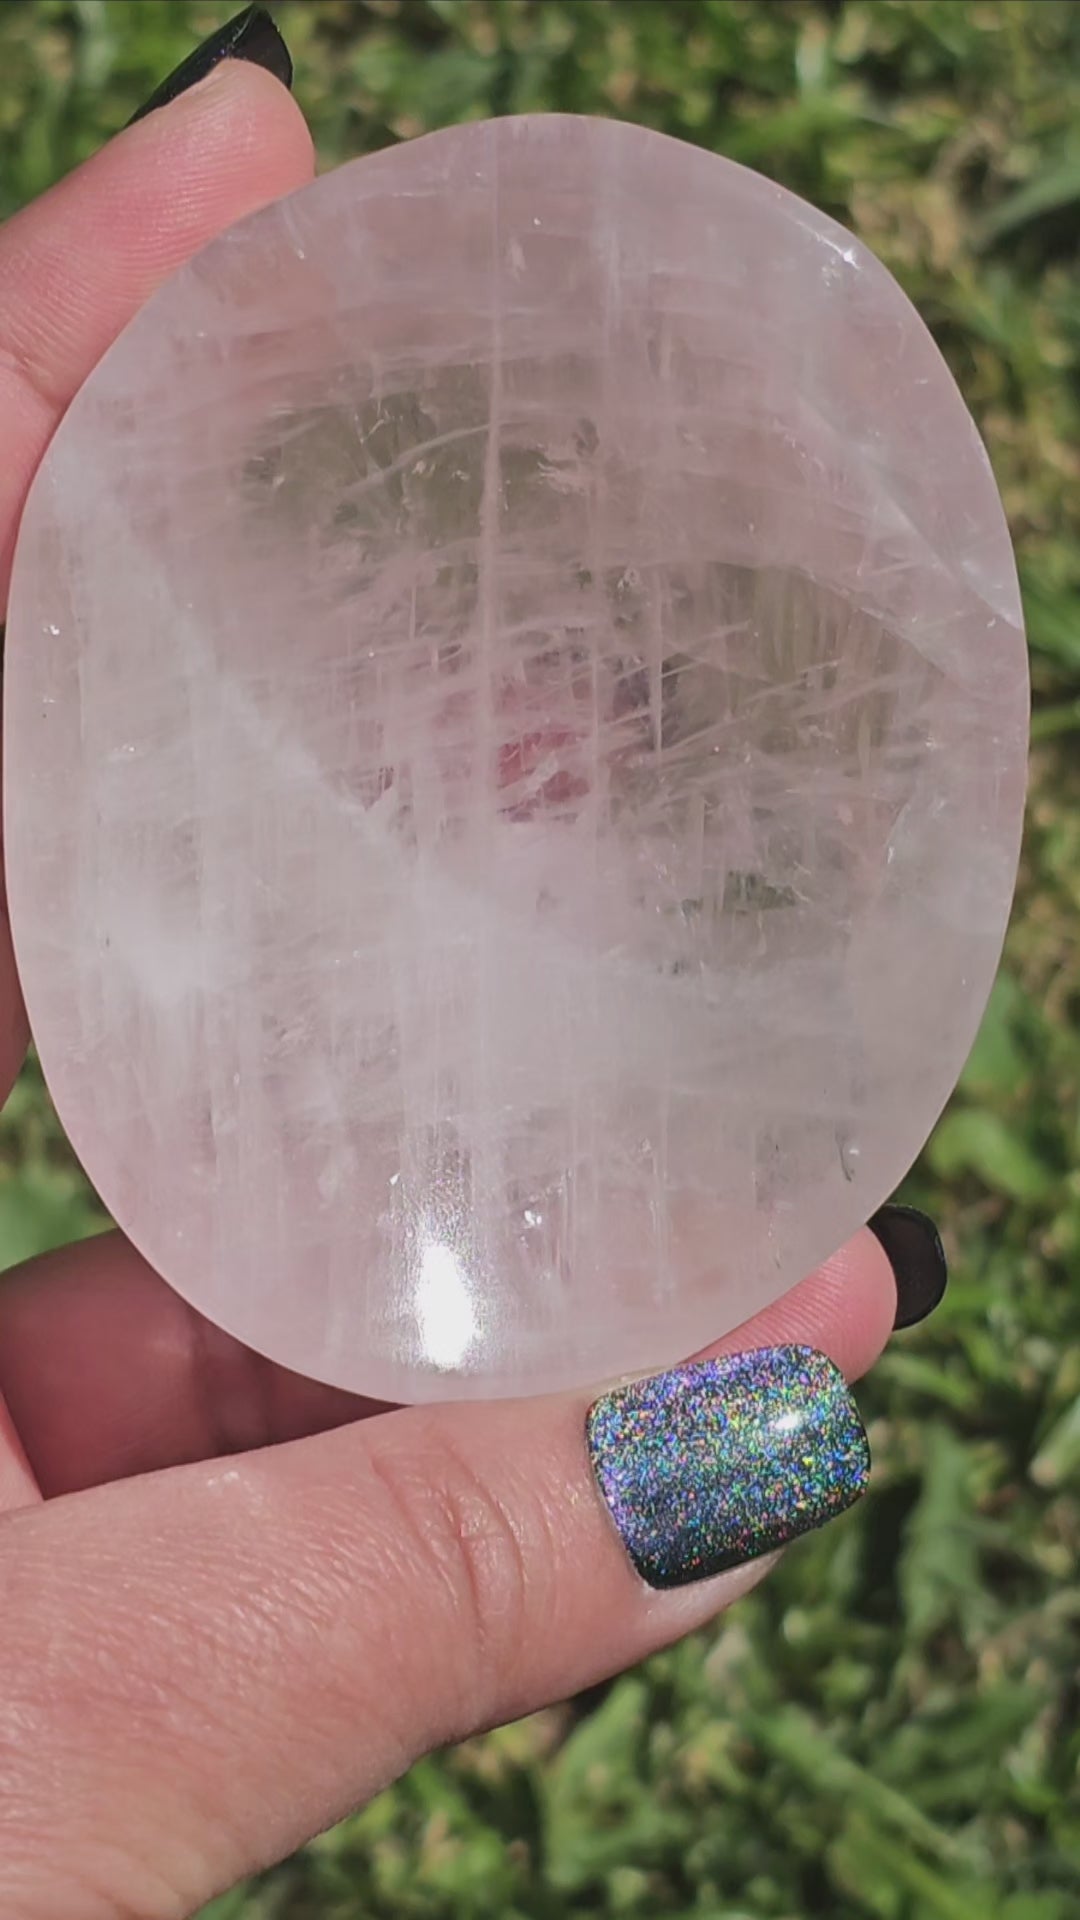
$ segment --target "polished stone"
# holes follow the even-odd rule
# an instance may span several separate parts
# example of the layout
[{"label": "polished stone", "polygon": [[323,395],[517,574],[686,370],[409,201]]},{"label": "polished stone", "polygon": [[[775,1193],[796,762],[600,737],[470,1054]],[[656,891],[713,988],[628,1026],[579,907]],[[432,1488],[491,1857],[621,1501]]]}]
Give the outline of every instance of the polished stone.
[{"label": "polished stone", "polygon": [[661,136],[617,123],[541,117],[456,128],[345,166],[219,239],[149,302],[77,397],[35,484],[19,543],[9,625],[6,702],[8,878],[18,963],[46,1076],[77,1151],[115,1217],[164,1276],[216,1321],[282,1362],[347,1386],[402,1399],[537,1390],[674,1362],[773,1299],[863,1222],[905,1172],[947,1098],[975,1032],[999,955],[1018,858],[1026,737],[1026,659],[1011,546],[985,450],[930,335],[885,269],[844,230],[762,177]]}]

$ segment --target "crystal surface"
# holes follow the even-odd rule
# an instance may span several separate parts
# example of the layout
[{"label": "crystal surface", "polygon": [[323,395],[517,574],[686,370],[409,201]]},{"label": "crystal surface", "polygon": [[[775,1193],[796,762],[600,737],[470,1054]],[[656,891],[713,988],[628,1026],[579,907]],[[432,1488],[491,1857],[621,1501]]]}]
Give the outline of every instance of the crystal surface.
[{"label": "crystal surface", "polygon": [[1018,859],[1026,738],[1026,659],[1010,542],[986,454],[938,350],[894,280],[849,234],[770,181],[637,127],[551,116],[461,127],[355,162],[239,225],[174,278],[131,324],[72,405],[33,489],[19,542],[7,645],[5,802],[9,896],[20,972],[45,1073],[73,1143],[112,1213],[162,1274],[213,1319],[275,1359],[341,1385],[406,1399],[548,1389],[674,1362],[775,1298],[859,1225],[901,1178],[947,1098],[972,1040],[999,955]]}]

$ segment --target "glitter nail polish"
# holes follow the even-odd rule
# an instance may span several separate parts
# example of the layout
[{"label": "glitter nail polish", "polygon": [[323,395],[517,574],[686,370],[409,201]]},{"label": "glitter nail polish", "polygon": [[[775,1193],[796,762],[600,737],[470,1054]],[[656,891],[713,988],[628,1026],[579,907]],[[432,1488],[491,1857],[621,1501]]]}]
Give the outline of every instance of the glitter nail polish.
[{"label": "glitter nail polish", "polygon": [[856,1404],[839,1369],[825,1356],[804,1346],[784,1346],[691,1363],[607,1392],[588,1410],[587,1441],[596,1479],[635,1568],[651,1588],[673,1588],[709,1577],[774,1550],[848,1509],[865,1489],[870,1467],[869,1447]]}]

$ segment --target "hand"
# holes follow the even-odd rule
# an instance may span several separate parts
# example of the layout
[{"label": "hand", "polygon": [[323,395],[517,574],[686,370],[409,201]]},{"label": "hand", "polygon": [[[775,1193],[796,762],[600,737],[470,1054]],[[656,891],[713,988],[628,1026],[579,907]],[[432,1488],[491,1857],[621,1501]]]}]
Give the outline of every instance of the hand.
[{"label": "hand", "polygon": [[[119,1234],[36,1261],[4,1280],[0,1301],[0,1599],[0,1910],[11,1920],[183,1916],[248,1872],[271,1863],[389,1782],[423,1751],[590,1685],[712,1617],[762,1576],[767,1556],[700,1579],[827,1517],[854,1497],[865,1474],[864,1441],[841,1377],[827,1362],[785,1355],[630,1389],[662,1421],[693,1429],[699,1479],[658,1510],[642,1500],[644,1466],[625,1398],[573,1393],[525,1402],[385,1411],[268,1365],[202,1321],[151,1272]],[[235,59],[130,130],[0,232],[0,597],[24,492],[65,405],[115,334],[160,279],[224,225],[310,177],[312,146],[297,107],[271,74]],[[725,1354],[798,1343],[828,1355],[849,1378],[873,1361],[895,1320],[896,1286],[879,1240],[866,1230],[825,1267],[715,1350]],[[777,1407],[826,1421],[840,1468],[811,1477],[796,1515]],[[0,928],[0,1071],[11,1086],[26,1039],[7,927]],[[713,1419],[720,1395],[740,1394],[746,1419],[779,1467],[770,1488]],[[686,1495],[696,1516],[713,1513],[703,1540],[686,1531]]]}]

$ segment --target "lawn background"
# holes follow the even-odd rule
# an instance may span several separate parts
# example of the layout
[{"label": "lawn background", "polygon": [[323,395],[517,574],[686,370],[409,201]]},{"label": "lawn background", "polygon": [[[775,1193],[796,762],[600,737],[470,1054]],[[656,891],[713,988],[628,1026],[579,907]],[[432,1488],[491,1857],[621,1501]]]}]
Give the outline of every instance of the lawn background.
[{"label": "lawn background", "polygon": [[[645,1916],[657,1920],[1075,1920],[1080,1911],[1078,1480],[1080,1469],[1080,629],[1080,9],[1074,0],[306,0],[277,6],[324,164],[461,118],[549,107],[635,118],[760,168],[852,226],[890,264],[934,330],[988,441],[1017,543],[1031,641],[1037,747],[1021,899],[997,990],[963,1083],[908,1189],[941,1220],[953,1265],[952,1288],[933,1325],[898,1339],[861,1395],[877,1456],[873,1493],[852,1516],[792,1552],[777,1577],[722,1625],[592,1695],[427,1761],[372,1807],[263,1879],[214,1903],[212,1920],[547,1920],[560,1915]],[[173,65],[233,9],[196,0],[2,0],[0,7],[0,214],[13,210],[105,140]],[[29,1067],[0,1122],[0,1267],[91,1228],[98,1218]]]}]

